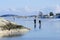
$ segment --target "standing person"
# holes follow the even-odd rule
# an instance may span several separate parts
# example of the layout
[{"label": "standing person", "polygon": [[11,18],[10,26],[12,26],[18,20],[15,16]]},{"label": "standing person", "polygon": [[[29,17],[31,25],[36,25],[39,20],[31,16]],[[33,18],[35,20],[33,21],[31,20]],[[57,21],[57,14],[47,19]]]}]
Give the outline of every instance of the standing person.
[{"label": "standing person", "polygon": [[34,28],[36,28],[36,19],[34,19]]},{"label": "standing person", "polygon": [[41,29],[41,20],[39,20],[39,29]]}]

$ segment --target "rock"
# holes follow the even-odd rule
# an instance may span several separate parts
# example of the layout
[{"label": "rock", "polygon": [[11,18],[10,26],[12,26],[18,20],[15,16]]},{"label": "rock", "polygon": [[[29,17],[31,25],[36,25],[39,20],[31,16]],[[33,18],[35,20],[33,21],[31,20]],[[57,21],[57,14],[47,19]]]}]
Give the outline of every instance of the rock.
[{"label": "rock", "polygon": [[0,28],[7,29],[15,29],[20,28],[18,29],[22,28],[26,28],[24,26],[16,24],[16,23],[6,20],[2,18],[0,18]]},{"label": "rock", "polygon": [[6,20],[2,18],[0,18],[0,36],[8,36],[19,35],[20,33],[20,35],[25,33],[26,32],[30,30],[30,28],[25,27],[21,25],[19,25],[13,22]]}]

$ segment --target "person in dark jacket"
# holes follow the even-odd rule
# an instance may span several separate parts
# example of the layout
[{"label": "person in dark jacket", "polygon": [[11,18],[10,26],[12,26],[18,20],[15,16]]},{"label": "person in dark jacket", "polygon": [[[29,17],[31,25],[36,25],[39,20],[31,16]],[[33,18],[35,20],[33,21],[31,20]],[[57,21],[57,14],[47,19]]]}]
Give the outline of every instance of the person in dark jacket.
[{"label": "person in dark jacket", "polygon": [[41,20],[39,20],[39,29],[41,29]]},{"label": "person in dark jacket", "polygon": [[36,19],[34,19],[34,28],[36,28]]}]

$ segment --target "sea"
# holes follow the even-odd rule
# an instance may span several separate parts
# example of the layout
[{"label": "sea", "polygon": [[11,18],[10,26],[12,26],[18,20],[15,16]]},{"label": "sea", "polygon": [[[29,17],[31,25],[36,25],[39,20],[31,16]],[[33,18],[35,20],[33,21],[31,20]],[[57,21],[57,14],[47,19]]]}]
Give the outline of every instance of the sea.
[{"label": "sea", "polygon": [[[60,19],[45,19],[37,18],[36,21],[37,19],[36,24],[36,28],[34,28],[34,18],[15,18],[15,20],[11,17],[7,18],[4,19],[6,19],[14,22],[20,25],[22,25],[31,29],[30,31],[25,34],[21,36],[8,37],[4,37],[0,38],[0,40],[60,40]],[[39,24],[40,26],[39,21],[40,19],[41,21],[41,28],[39,28]]]}]

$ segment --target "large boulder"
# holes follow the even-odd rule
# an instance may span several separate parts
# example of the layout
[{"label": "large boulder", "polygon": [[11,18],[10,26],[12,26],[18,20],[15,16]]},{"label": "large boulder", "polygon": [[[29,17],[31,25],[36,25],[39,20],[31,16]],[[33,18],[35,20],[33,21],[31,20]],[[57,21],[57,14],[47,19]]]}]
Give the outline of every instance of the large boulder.
[{"label": "large boulder", "polygon": [[15,29],[19,29],[23,28],[30,29],[28,28],[27,28],[21,25],[19,25],[13,22],[6,20],[2,18],[0,18],[0,30],[6,30]]},{"label": "large boulder", "polygon": [[30,29],[21,25],[17,25],[16,23],[6,20],[2,18],[0,18],[0,37],[11,36],[21,35],[24,34],[30,30]]}]

